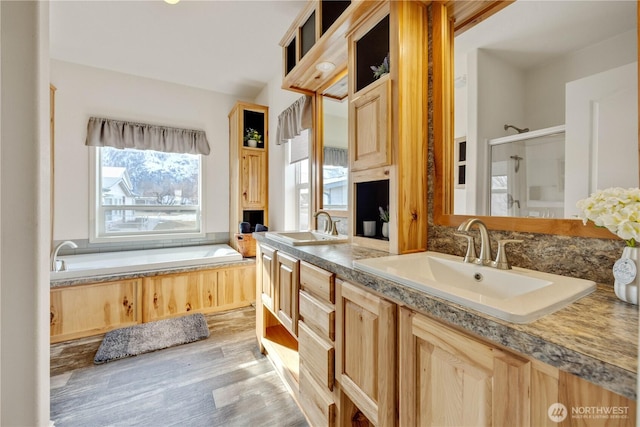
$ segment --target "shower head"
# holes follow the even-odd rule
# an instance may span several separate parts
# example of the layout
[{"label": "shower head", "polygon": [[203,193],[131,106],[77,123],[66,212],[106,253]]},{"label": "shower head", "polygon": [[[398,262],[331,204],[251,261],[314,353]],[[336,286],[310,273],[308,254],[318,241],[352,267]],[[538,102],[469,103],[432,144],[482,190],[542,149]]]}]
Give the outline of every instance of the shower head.
[{"label": "shower head", "polygon": [[509,124],[505,124],[504,127],[505,132],[507,129],[512,128],[515,130],[519,133],[524,133],[529,131],[529,128],[526,128],[522,129],[515,126]]}]

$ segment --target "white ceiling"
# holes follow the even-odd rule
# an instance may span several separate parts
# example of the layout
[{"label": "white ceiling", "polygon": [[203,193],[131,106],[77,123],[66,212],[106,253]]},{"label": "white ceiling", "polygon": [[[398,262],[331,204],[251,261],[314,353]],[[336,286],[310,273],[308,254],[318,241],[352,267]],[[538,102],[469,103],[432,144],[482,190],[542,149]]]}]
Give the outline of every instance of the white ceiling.
[{"label": "white ceiling", "polygon": [[[182,0],[176,5],[169,5],[161,0],[73,1],[55,0],[50,3],[50,53],[52,58],[229,94],[245,99],[253,99],[281,69],[282,54],[279,42],[305,4],[305,0],[234,0]],[[490,49],[522,67],[529,67],[563,53],[636,27],[636,1],[601,0],[597,1],[520,0],[456,39],[456,52],[479,47]]]},{"label": "white ceiling", "polygon": [[95,0],[73,1],[55,0],[50,3],[50,56],[55,59],[196,87],[233,95],[240,98],[253,99],[275,75],[281,72],[282,52],[279,43],[299,12],[304,8],[306,1],[288,0],[284,1],[264,0],[253,1],[183,0],[175,5],[170,5],[161,0],[131,1],[99,1]]},{"label": "white ceiling", "polygon": [[541,65],[567,53],[577,50],[636,28],[637,24],[637,4],[635,0],[520,0],[455,38],[456,63],[461,61],[460,55],[479,48],[490,50],[495,56],[499,56],[513,65],[525,69]]}]

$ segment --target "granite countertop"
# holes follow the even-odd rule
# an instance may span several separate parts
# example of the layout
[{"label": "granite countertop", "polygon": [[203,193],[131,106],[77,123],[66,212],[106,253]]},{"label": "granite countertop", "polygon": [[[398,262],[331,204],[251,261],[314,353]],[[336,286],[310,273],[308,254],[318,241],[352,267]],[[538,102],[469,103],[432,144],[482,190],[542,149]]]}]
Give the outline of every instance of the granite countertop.
[{"label": "granite countertop", "polygon": [[353,260],[386,256],[390,253],[345,243],[341,244],[294,247],[268,239],[263,234],[255,233],[256,239],[305,261],[332,272],[342,279],[355,282],[397,303],[461,328],[478,336],[582,378],[631,399],[636,400],[636,389],[638,341],[638,307],[618,300],[610,286],[599,285],[595,292],[560,310],[528,324],[517,324],[505,321],[405,286],[353,268]]},{"label": "granite countertop", "polygon": [[229,267],[255,264],[255,258],[246,258],[240,261],[236,261],[221,263],[212,263],[195,266],[185,267],[174,267],[170,268],[136,272],[98,275],[75,278],[58,279],[50,281],[50,288],[73,286],[91,283],[99,283],[122,280],[134,279],[144,277],[150,277],[167,274],[171,274],[191,272]]}]

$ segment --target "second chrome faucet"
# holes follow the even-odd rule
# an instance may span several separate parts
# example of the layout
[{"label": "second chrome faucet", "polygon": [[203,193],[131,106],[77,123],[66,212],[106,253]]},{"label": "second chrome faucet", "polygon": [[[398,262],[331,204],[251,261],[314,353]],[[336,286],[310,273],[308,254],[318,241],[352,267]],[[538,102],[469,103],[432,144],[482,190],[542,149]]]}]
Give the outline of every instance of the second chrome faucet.
[{"label": "second chrome faucet", "polygon": [[506,253],[506,245],[509,243],[519,243],[523,240],[510,239],[498,241],[498,251],[495,260],[492,259],[491,248],[491,244],[488,231],[485,224],[479,218],[471,218],[464,221],[458,228],[458,232],[467,232],[475,226],[478,228],[480,236],[480,256],[476,255],[474,240],[472,235],[460,233],[455,233],[456,236],[462,237],[467,239],[467,251],[463,261],[465,262],[494,267],[500,269],[512,269],[508,261]]}]

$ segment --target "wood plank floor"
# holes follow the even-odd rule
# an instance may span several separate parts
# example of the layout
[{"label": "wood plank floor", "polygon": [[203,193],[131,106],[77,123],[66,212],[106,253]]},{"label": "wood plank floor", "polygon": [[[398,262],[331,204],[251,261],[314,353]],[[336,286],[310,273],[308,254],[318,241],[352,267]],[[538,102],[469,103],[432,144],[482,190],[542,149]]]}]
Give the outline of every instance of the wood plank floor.
[{"label": "wood plank floor", "polygon": [[117,361],[101,365],[93,365],[93,358],[103,337],[94,337],[51,345],[51,417],[56,427],[73,426],[154,426],[307,426],[307,422],[267,358],[259,352],[255,335],[255,309],[251,307],[207,316],[211,334],[208,339]]}]

